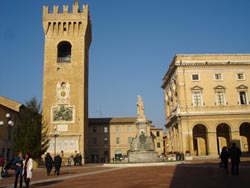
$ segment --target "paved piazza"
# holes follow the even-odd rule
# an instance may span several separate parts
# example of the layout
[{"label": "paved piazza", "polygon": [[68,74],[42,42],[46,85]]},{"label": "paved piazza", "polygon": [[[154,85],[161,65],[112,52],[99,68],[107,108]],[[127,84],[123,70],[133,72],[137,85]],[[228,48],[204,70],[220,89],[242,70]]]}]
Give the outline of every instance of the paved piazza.
[{"label": "paved piazza", "polygon": [[[231,174],[226,174],[223,169],[219,168],[218,164],[219,160],[200,160],[196,161],[172,162],[163,165],[151,166],[145,165],[130,167],[132,166],[121,166],[117,167],[117,165],[110,166],[96,165],[90,165],[90,164],[79,167],[62,167],[60,176],[54,175],[46,176],[45,168],[39,168],[34,170],[34,174],[31,183],[31,187],[54,188],[62,188],[66,187],[79,188],[136,188],[140,187],[141,188],[212,188],[222,187],[233,188],[250,188],[250,159],[245,158],[241,163],[240,170],[240,175],[236,176],[232,176]],[[10,177],[0,180],[0,188],[4,188],[13,187],[14,177],[14,172],[10,169]]]}]

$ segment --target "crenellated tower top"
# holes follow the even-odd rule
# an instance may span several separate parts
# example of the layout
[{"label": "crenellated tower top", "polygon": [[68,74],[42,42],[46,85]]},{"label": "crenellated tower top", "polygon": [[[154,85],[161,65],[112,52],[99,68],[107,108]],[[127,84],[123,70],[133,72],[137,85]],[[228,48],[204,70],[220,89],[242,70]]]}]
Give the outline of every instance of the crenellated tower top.
[{"label": "crenellated tower top", "polygon": [[[82,5],[82,9],[81,10],[79,4],[78,0],[74,0],[74,5],[73,3],[72,8],[70,11],[68,5],[63,5],[62,9],[57,5],[53,5],[53,11],[49,10],[49,6],[43,6],[43,27],[45,35],[46,36],[56,36],[54,35],[61,36],[61,35],[68,36],[85,35],[87,31],[86,32],[86,28],[91,28],[91,24],[89,13],[88,5]],[[90,27],[87,27],[87,25],[90,26]]]},{"label": "crenellated tower top", "polygon": [[59,11],[59,7],[58,5],[54,5],[53,7],[53,11],[51,13],[49,10],[49,6],[43,6],[43,17],[49,14],[73,14],[84,13],[88,12],[88,5],[84,5],[82,6],[82,10],[81,12],[78,0],[75,0],[74,4],[72,6],[72,11],[69,11],[68,6],[69,5],[63,5],[63,7],[62,12]]}]

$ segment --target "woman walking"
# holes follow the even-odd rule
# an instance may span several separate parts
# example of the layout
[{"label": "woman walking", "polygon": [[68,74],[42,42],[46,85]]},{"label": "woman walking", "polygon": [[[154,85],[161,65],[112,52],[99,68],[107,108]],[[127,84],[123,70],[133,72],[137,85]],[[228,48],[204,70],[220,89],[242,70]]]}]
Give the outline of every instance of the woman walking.
[{"label": "woman walking", "polygon": [[30,180],[32,177],[33,165],[33,161],[31,157],[30,153],[27,153],[25,157],[25,160],[23,162],[23,174],[24,180],[26,187],[27,188],[29,188]]},{"label": "woman walking", "polygon": [[228,162],[229,154],[228,150],[226,146],[225,145],[222,149],[220,156],[222,166],[225,170],[227,174],[228,172]]}]

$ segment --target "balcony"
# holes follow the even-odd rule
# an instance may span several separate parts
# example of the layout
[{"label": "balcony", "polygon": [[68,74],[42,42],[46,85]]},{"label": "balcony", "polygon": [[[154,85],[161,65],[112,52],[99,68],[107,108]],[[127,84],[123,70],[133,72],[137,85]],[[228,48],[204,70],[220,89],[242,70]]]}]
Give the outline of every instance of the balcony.
[{"label": "balcony", "polygon": [[58,57],[57,60],[58,63],[67,63],[71,62],[71,56],[67,56],[65,57]]},{"label": "balcony", "polygon": [[174,113],[177,115],[177,114],[182,115],[186,114],[201,115],[211,115],[216,113],[217,114],[249,114],[250,112],[250,105],[234,105],[228,106],[230,105],[226,105],[224,106],[189,106],[185,107],[183,106],[178,108],[178,113]]}]

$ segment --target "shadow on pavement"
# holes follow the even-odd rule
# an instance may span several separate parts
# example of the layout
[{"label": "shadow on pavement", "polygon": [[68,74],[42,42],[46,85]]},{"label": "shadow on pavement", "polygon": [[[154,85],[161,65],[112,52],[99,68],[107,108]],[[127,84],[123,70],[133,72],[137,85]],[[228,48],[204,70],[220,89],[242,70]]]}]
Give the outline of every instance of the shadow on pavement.
[{"label": "shadow on pavement", "polygon": [[213,188],[221,187],[232,188],[240,187],[241,188],[249,188],[250,184],[249,178],[250,166],[250,161],[242,161],[240,164],[239,175],[231,175],[230,168],[231,168],[230,163],[228,168],[229,172],[227,174],[224,168],[220,168],[218,163],[197,163],[183,164],[177,165],[172,179],[170,185],[171,188]]},{"label": "shadow on pavement", "polygon": [[49,181],[38,183],[36,183],[32,184],[32,187],[38,187],[50,185],[59,183],[63,181],[64,180],[53,180],[51,181],[47,180]]}]

